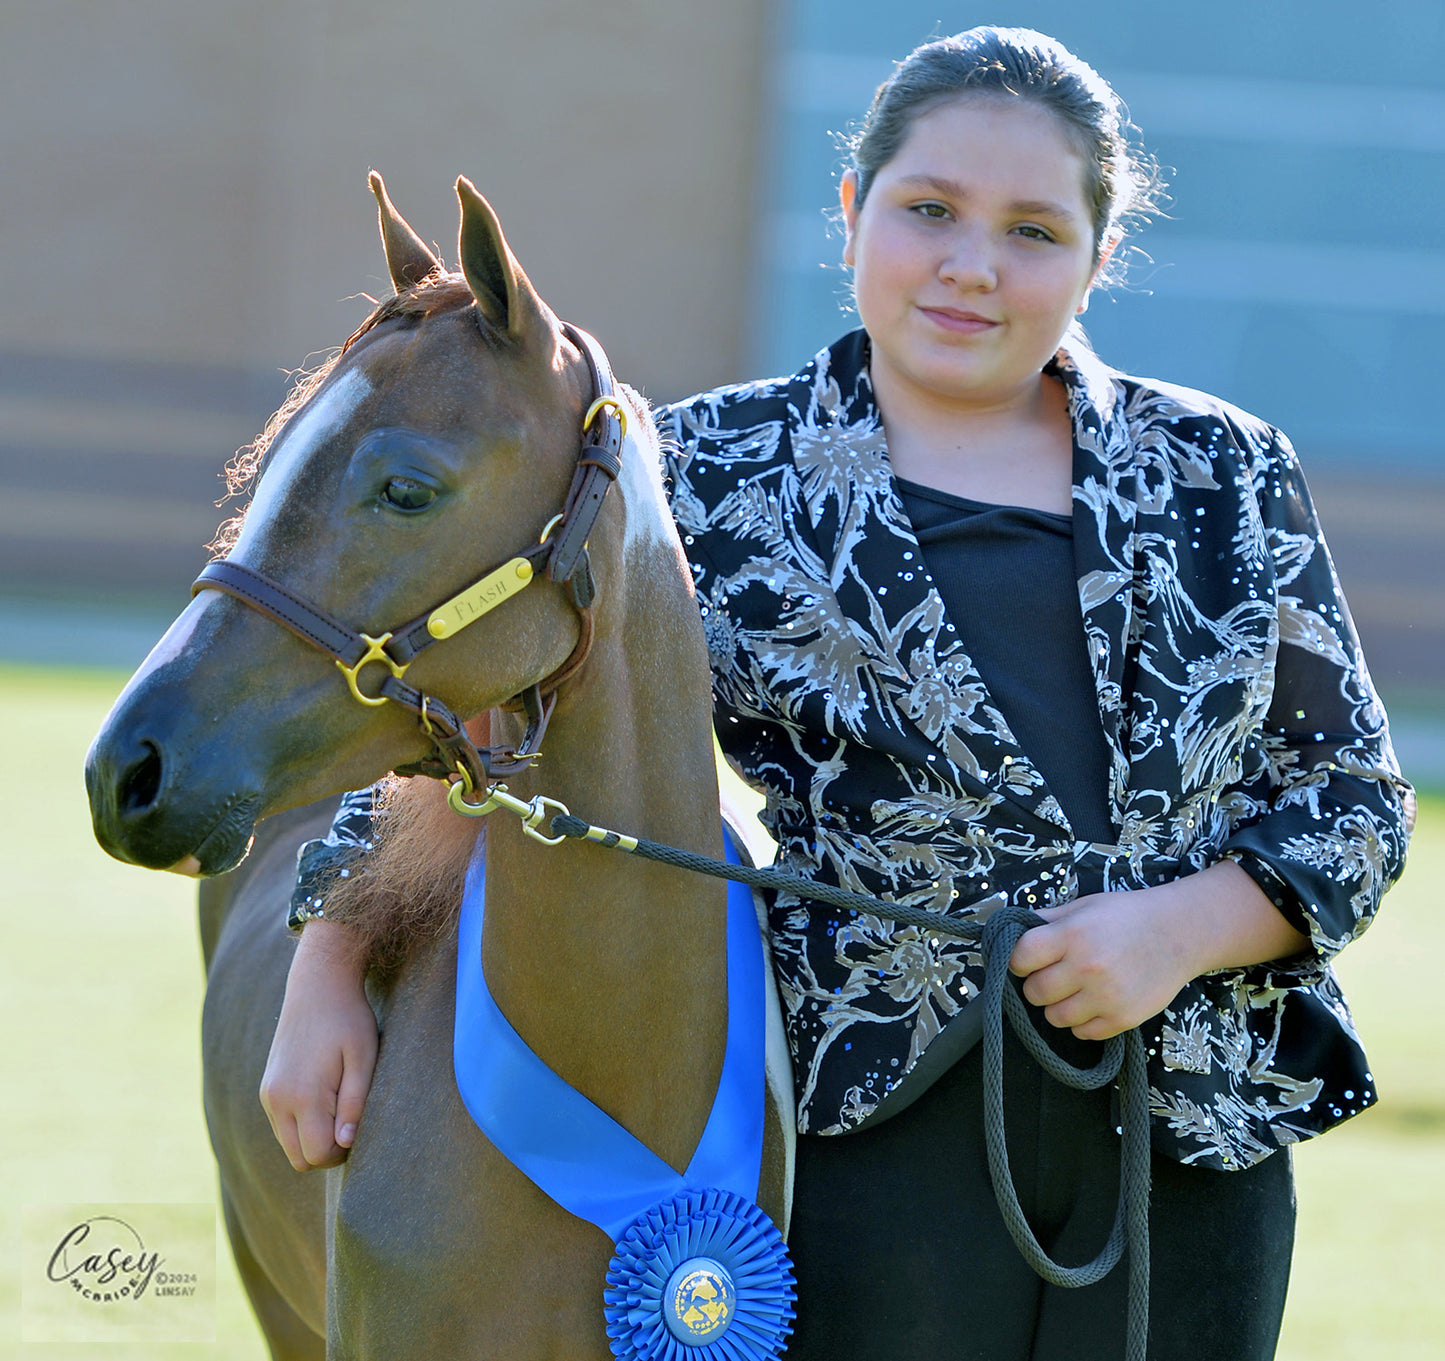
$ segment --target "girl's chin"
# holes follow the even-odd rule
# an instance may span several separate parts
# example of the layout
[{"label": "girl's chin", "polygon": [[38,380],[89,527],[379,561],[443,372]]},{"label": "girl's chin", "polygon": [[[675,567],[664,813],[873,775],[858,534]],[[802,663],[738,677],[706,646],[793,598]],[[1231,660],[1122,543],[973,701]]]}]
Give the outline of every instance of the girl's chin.
[{"label": "girl's chin", "polygon": [[909,393],[923,399],[970,406],[1003,406],[1028,399],[1037,388],[1043,368],[1019,367],[1004,371],[991,364],[960,362],[962,357],[955,354],[931,357],[903,366],[886,362],[881,384],[875,350],[873,377],[875,389],[882,388],[885,401],[892,392]]}]

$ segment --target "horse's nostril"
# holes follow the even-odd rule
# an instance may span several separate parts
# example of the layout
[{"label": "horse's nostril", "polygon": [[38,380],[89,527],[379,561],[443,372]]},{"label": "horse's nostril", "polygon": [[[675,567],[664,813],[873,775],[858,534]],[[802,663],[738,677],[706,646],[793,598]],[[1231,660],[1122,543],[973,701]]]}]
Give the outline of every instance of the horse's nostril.
[{"label": "horse's nostril", "polygon": [[144,744],[146,754],[129,768],[121,778],[119,790],[119,802],[121,811],[126,814],[142,812],[149,808],[154,801],[160,789],[162,766],[159,752],[153,744],[148,742]]}]

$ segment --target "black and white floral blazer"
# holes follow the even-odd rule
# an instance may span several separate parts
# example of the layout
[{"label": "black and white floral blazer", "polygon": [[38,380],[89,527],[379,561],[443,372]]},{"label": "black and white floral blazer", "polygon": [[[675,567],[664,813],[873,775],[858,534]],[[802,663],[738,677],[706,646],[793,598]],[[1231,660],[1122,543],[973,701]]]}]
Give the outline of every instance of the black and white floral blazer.
[{"label": "black and white floral blazer", "polygon": [[[675,515],[694,574],[715,676],[716,723],[725,753],[768,796],[765,816],[788,869],[950,914],[1002,888],[1014,902],[1043,905],[1092,891],[1143,888],[1235,857],[1313,944],[1307,956],[1197,978],[1147,1030],[1156,1146],[1187,1163],[1236,1169],[1327,1128],[1375,1101],[1374,1083],[1329,959],[1364,929],[1403,865],[1407,793],[1295,455],[1278,430],[1210,396],[1109,371],[1085,346],[1067,343],[1049,369],[1066,385],[1074,431],[1074,551],[1085,632],[1109,751],[1113,844],[1081,841],[990,697],[931,581],[893,480],[867,373],[867,337],[853,332],[791,378],[725,388],[663,410]],[[841,1134],[863,1123],[980,988],[980,959],[966,945],[917,930],[782,898],[772,912],[773,945],[796,1066],[801,1130]]]}]

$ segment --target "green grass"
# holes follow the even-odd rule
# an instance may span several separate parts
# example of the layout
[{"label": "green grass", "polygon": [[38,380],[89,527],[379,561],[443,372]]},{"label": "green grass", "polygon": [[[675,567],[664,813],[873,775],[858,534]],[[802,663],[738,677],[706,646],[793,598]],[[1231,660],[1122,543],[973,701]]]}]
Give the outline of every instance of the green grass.
[{"label": "green grass", "polygon": [[1438,1361],[1445,1353],[1445,1299],[1438,1282],[1445,1258],[1445,1056],[1432,973],[1445,952],[1445,918],[1440,913],[1441,885],[1445,880],[1445,800],[1423,798],[1406,874],[1387,898],[1372,931],[1340,957],[1337,968],[1371,1059],[1382,1103],[1337,1130],[1296,1149],[1299,1213],[1296,1254],[1280,1355],[1283,1361],[1353,1361],[1388,1356],[1393,1361]]},{"label": "green grass", "polygon": [[6,945],[0,1023],[6,1038],[0,1072],[6,1112],[0,1135],[0,1356],[51,1361],[180,1361],[259,1361],[267,1355],[235,1274],[218,1224],[216,1343],[111,1342],[22,1344],[18,1274],[22,1207],[27,1204],[217,1202],[216,1179],[201,1111],[199,1025],[202,979],[192,883],[122,865],[102,854],[91,836],[82,779],[84,752],[125,678],[113,673],[64,672],[0,667],[0,861]]},{"label": "green grass", "polygon": [[[216,1343],[33,1344],[19,1342],[20,1221],[25,1203],[212,1202],[216,1180],[201,1116],[198,1029],[202,981],[191,884],[111,862],[92,841],[81,779],[82,754],[123,680],[119,675],[0,667],[0,869],[5,883],[2,1070],[6,1117],[0,1129],[0,1356],[49,1361],[169,1361],[170,1357],[258,1361],[266,1355],[221,1244]],[[1377,927],[1341,960],[1340,971],[1371,1053],[1384,1105],[1296,1152],[1300,1207],[1299,1239],[1281,1357],[1286,1361],[1439,1358],[1445,1348],[1445,1299],[1434,1282],[1445,1253],[1445,1053],[1439,1043],[1431,971],[1445,955],[1445,917],[1435,909],[1445,874],[1445,801],[1423,801],[1410,872],[1387,902]]]}]

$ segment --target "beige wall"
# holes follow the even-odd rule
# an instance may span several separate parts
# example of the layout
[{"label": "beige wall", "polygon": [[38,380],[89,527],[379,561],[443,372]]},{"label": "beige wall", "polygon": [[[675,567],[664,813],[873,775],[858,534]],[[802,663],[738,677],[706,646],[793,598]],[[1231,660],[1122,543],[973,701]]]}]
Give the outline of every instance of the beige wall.
[{"label": "beige wall", "polygon": [[146,0],[62,4],[5,7],[0,19],[0,161],[4,167],[3,231],[8,265],[0,347],[271,367],[340,340],[361,306],[339,300],[383,285],[364,175],[375,165],[420,231],[454,253],[456,218],[450,183],[464,172],[494,201],[523,264],[555,307],[605,336],[623,369],[674,395],[737,376],[753,224],[753,172],[763,0],[715,5],[697,0],[515,0],[511,3],[426,0],[393,9],[370,0]]},{"label": "beige wall", "polygon": [[741,377],[755,231],[754,196],[766,0],[424,1],[393,9],[368,0],[142,0],[0,9],[0,238],[7,268],[0,318],[0,568],[9,586],[62,582],[68,568],[52,542],[68,531],[129,544],[128,515],[147,526],[144,543],[197,544],[196,529],[216,517],[191,488],[212,489],[211,470],[253,430],[277,389],[262,380],[342,340],[367,307],[357,293],[387,291],[366,174],[374,165],[420,233],[455,257],[455,175],[465,172],[496,206],[518,256],[553,307],[604,339],[622,376],[665,398]]}]

